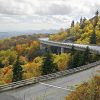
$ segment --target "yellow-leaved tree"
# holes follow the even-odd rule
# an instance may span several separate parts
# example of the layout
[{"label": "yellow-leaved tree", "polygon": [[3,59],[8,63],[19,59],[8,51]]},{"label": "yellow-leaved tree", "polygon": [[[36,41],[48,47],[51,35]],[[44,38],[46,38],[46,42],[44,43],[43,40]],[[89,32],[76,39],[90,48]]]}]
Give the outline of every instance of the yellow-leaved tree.
[{"label": "yellow-leaved tree", "polygon": [[37,57],[31,62],[30,62],[23,66],[23,79],[26,79],[39,76],[41,75],[41,68],[43,60],[42,57]]},{"label": "yellow-leaved tree", "polygon": [[65,70],[69,67],[69,63],[71,58],[70,54],[63,53],[58,55],[55,54],[53,55],[54,63],[56,63],[58,67],[59,70],[61,71]]},{"label": "yellow-leaved tree", "polygon": [[50,35],[49,39],[53,41],[61,41],[65,39],[66,37],[67,39],[68,33],[64,30],[62,28],[58,34],[54,34]]},{"label": "yellow-leaved tree", "polygon": [[66,100],[100,100],[100,76],[97,75],[93,77],[92,80],[91,80],[88,82],[84,83],[77,87],[75,91],[71,92],[66,98]]},{"label": "yellow-leaved tree", "polygon": [[12,70],[12,66],[6,66],[8,67],[1,68],[0,71],[0,84],[5,84],[13,82],[12,81],[13,74]]}]

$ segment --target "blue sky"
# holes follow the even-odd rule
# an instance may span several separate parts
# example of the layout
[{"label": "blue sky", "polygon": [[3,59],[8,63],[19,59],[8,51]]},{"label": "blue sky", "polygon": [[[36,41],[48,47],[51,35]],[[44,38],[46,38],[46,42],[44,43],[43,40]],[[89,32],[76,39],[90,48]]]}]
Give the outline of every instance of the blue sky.
[{"label": "blue sky", "polygon": [[69,27],[72,20],[78,21],[79,20],[81,16],[88,18],[89,18],[94,15],[94,14],[96,10],[100,10],[100,1],[98,0],[0,0],[0,31],[16,31],[29,30],[46,29],[56,29],[65,28]]}]

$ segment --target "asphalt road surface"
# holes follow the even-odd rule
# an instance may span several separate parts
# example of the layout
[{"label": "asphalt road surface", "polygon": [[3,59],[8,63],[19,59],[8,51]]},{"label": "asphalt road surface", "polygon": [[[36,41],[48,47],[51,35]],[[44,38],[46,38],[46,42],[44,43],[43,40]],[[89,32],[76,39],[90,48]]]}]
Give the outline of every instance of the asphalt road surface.
[{"label": "asphalt road surface", "polygon": [[[65,89],[68,88],[71,86],[71,87],[81,83],[87,81],[94,75],[99,72],[96,70],[100,70],[100,64],[99,66],[86,70],[81,72],[66,76],[52,80],[47,81],[43,82],[43,84],[38,83],[36,84],[26,86],[12,90],[5,92],[0,94],[0,100],[64,100],[66,96],[67,95],[71,92]],[[50,84],[50,86],[48,85],[43,85],[46,84]],[[54,87],[50,87],[52,86],[54,85]],[[56,88],[59,87],[61,88]]]}]

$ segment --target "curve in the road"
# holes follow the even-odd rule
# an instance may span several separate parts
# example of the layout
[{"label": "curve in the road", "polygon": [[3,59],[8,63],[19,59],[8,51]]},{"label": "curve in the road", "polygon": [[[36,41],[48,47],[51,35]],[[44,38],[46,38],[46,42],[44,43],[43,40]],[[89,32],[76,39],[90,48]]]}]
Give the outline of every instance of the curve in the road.
[{"label": "curve in the road", "polygon": [[59,42],[51,41],[47,38],[41,38],[39,39],[41,44],[43,44],[57,47],[67,48],[71,48],[72,46],[76,47],[74,48],[78,50],[83,50],[88,47],[90,48],[90,51],[100,55],[100,46],[89,45],[77,44],[73,43],[69,43]]}]

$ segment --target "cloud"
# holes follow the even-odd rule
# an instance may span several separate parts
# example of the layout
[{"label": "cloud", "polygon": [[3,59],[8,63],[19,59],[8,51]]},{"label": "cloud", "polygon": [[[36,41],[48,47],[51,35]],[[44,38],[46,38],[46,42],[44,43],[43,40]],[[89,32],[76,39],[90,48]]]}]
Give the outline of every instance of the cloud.
[{"label": "cloud", "polygon": [[[0,0],[0,14],[11,15],[31,15],[34,11],[32,6],[30,2],[27,3],[26,1],[28,0],[19,0],[21,1],[17,0]],[[34,7],[34,4],[33,5]]]},{"label": "cloud", "polygon": [[95,14],[95,13],[97,9],[100,13],[100,2],[96,3],[95,3],[92,5],[91,5],[90,9],[91,7],[90,12],[91,14]]},{"label": "cloud", "polygon": [[52,4],[52,5],[45,9],[43,8],[44,9],[41,8],[40,10],[36,11],[36,14],[43,15],[67,15],[71,13],[72,11],[72,9],[70,5],[63,5],[59,4],[61,5],[57,4]]},{"label": "cloud", "polygon": [[94,13],[97,9],[100,10],[100,1],[98,0],[79,0],[0,0],[0,23],[2,28],[2,24],[6,26],[6,23],[11,30],[13,28],[9,27],[9,24],[11,24],[17,28],[19,24],[22,24],[27,26],[28,23],[29,27],[31,24],[34,24],[34,26],[37,25],[42,26],[38,28],[42,28],[46,25],[43,24],[50,24],[44,28],[48,28],[57,27],[59,28],[61,26],[65,27],[70,25],[71,20],[76,20],[76,21],[80,19],[80,17],[84,16],[90,18]]}]

